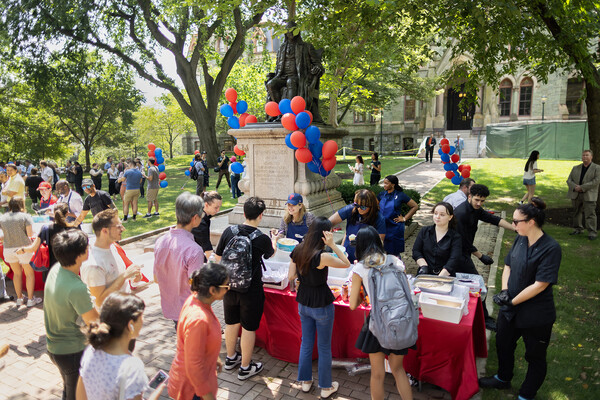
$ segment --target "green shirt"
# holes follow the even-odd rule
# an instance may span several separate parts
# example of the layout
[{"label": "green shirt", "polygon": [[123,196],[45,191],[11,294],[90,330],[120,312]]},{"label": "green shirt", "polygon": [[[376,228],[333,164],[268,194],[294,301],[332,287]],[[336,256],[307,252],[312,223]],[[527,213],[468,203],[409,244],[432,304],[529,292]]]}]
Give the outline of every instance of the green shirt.
[{"label": "green shirt", "polygon": [[90,292],[87,287],[82,281],[80,276],[62,267],[57,263],[51,268],[46,281],[44,292],[44,318],[46,333],[47,351],[53,354],[72,354],[85,350],[85,337],[80,328],[84,321],[79,317],[93,308]]}]

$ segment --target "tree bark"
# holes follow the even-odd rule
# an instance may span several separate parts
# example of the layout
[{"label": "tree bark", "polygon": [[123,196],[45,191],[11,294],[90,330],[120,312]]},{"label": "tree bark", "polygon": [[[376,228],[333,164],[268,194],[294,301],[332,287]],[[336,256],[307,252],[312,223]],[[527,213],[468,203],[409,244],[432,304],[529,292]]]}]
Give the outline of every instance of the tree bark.
[{"label": "tree bark", "polygon": [[600,87],[598,87],[597,83],[586,80],[586,100],[590,149],[593,151],[595,162],[598,163],[600,159]]}]

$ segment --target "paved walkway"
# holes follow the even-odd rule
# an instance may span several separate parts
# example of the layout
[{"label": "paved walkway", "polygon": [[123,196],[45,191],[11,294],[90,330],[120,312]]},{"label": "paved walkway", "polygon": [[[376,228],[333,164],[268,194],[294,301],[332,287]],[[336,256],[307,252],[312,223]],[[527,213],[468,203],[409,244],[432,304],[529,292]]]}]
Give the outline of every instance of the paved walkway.
[{"label": "paved walkway", "polygon": [[[0,389],[0,399],[14,400],[37,399],[61,399],[62,385],[57,369],[51,362],[46,352],[42,305],[29,309],[21,307],[18,311],[13,302],[0,305],[0,343],[8,343],[11,349],[4,359],[6,366],[1,370]],[[295,383],[298,365],[278,360],[270,356],[262,349],[256,348],[254,358],[264,363],[265,369],[261,374],[243,382],[237,380],[237,372],[225,371],[219,375],[219,399],[308,399],[317,398],[320,392],[315,388],[308,394],[303,393]],[[175,332],[172,322],[162,317],[158,289],[155,285],[140,294],[146,303],[144,327],[136,345],[135,354],[145,361],[147,376],[153,376],[158,369],[169,370],[175,352]],[[399,175],[402,184],[423,194],[436,184],[442,176],[439,165],[422,163]],[[368,373],[352,377],[348,375],[345,369],[333,369],[333,376],[340,384],[339,393],[331,398],[361,400],[370,398]],[[476,239],[476,244],[483,253],[493,254],[498,233],[497,227],[485,224],[480,227]],[[450,399],[449,393],[425,382],[421,391],[413,390],[415,400]],[[157,237],[153,236],[125,246],[126,253],[131,256],[142,253],[146,247],[152,247]],[[385,381],[387,399],[400,399],[392,377],[389,373]],[[425,203],[415,218],[425,224],[431,223],[430,208]],[[407,251],[404,258],[409,273],[416,273],[416,266]],[[223,321],[222,302],[214,304],[215,314]],[[477,266],[486,279],[490,268],[479,264]],[[407,241],[406,249],[411,249],[418,229]],[[13,294],[12,282],[8,282],[9,292]],[[225,357],[224,343],[220,357]],[[312,366],[316,377],[316,362]],[[165,392],[161,398],[169,399]]]}]

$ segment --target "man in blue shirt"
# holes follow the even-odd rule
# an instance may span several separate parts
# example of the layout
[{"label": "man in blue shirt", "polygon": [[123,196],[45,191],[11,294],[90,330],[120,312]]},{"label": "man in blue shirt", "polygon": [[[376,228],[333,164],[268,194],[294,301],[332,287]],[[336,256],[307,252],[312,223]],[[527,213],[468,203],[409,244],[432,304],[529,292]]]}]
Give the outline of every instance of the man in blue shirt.
[{"label": "man in blue shirt", "polygon": [[131,203],[133,219],[135,222],[138,209],[138,200],[140,196],[140,189],[143,176],[141,172],[137,169],[135,161],[130,161],[128,168],[124,173],[124,176],[118,181],[125,181],[126,189],[123,199],[123,211],[124,215],[123,222],[127,222],[128,218],[129,206]]}]

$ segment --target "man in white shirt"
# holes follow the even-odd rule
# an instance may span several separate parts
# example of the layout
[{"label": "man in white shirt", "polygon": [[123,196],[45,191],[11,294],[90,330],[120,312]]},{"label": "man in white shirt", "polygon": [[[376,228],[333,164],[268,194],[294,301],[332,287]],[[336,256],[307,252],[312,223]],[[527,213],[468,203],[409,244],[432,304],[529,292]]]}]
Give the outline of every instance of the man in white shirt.
[{"label": "man in white shirt", "polygon": [[54,175],[53,170],[49,167],[47,162],[45,161],[41,161],[40,164],[41,177],[47,182],[51,184],[54,184],[53,179]]},{"label": "man in white shirt", "polygon": [[117,291],[129,292],[127,280],[131,279],[136,282],[141,279],[140,266],[132,265],[127,268],[125,262],[119,253],[115,242],[121,239],[122,233],[125,229],[120,221],[117,209],[108,209],[97,214],[93,219],[92,228],[96,236],[96,240],[90,251],[88,260],[82,265],[81,274],[82,280],[88,287],[97,307],[101,306],[105,298],[110,294]]},{"label": "man in white shirt", "polygon": [[83,200],[81,196],[76,192],[71,190],[66,180],[62,179],[56,183],[56,189],[60,196],[58,199],[57,203],[64,203],[68,205],[69,209],[67,216],[67,222],[74,222],[78,218],[82,211],[83,207]]},{"label": "man in white shirt", "polygon": [[475,184],[475,180],[471,178],[464,178],[461,182],[457,191],[447,196],[442,200],[452,205],[453,209],[454,209],[461,204],[466,201],[468,196],[470,192],[470,187]]}]

